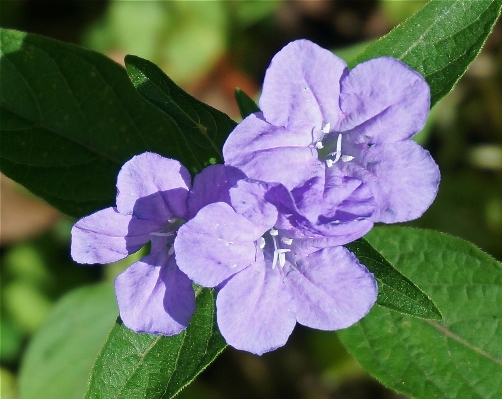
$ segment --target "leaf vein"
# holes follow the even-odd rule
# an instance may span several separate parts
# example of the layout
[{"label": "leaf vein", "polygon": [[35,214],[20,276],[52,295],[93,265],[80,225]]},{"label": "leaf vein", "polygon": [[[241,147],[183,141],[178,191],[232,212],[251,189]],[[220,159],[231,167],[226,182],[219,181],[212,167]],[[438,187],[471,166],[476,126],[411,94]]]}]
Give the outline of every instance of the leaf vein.
[{"label": "leaf vein", "polygon": [[423,320],[428,324],[435,328],[439,331],[443,333],[448,337],[456,341],[467,348],[488,359],[500,366],[502,366],[502,359],[498,359],[487,352],[473,345],[464,339],[450,331],[449,329],[433,321],[429,320]]}]

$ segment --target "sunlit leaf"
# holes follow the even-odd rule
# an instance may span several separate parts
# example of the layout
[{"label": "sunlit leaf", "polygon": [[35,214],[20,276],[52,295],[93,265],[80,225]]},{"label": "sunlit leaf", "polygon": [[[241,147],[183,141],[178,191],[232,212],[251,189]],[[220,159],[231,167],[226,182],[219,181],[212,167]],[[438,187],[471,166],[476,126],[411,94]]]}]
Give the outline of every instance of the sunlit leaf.
[{"label": "sunlit leaf", "polygon": [[150,151],[179,160],[193,172],[202,168],[202,160],[193,156],[176,123],[169,117],[148,103],[136,92],[123,68],[103,55],[83,48],[36,35],[2,29],[0,33],[0,63],[1,79],[0,102],[0,152],[2,172],[23,185],[62,211],[73,216],[82,216],[104,207],[114,205],[116,193],[115,182],[119,168],[135,154]]},{"label": "sunlit leaf", "polygon": [[351,67],[366,60],[382,56],[391,56],[402,61],[423,75],[425,79],[431,88],[431,105],[433,105],[449,92],[457,81],[465,72],[470,64],[480,51],[500,14],[502,4],[501,0],[458,0],[452,1],[432,0],[420,10],[385,36],[369,46],[350,62]]},{"label": "sunlit leaf", "polygon": [[374,275],[378,283],[378,293],[377,304],[384,307],[406,314],[421,318],[436,319],[442,319],[441,313],[429,297],[418,287],[411,281],[402,274],[377,251],[371,245],[367,240],[361,238],[345,246],[356,255],[360,262],[366,266]]},{"label": "sunlit leaf", "polygon": [[200,161],[198,171],[209,163],[217,163],[222,162],[221,148],[231,130],[235,127],[236,123],[225,114],[191,96],[174,83],[158,66],[137,56],[128,55],[125,59],[127,72],[138,92],[148,101],[171,117],[178,127],[178,136],[185,142],[185,146],[188,150],[186,156]]},{"label": "sunlit leaf", "polygon": [[226,345],[217,328],[215,321],[215,294],[214,290],[197,288],[197,309],[188,328],[180,334],[168,337],[159,335],[137,334],[127,328],[118,320],[111,332],[95,363],[85,399],[129,399],[133,398],[166,399],[174,396],[212,362],[217,355],[224,349]]},{"label": "sunlit leaf", "polygon": [[427,292],[442,311],[443,320],[439,321],[417,319],[375,306],[366,317],[348,329],[338,332],[342,341],[365,369],[389,387],[416,398],[480,398],[493,399],[502,397],[501,377],[502,373],[502,265],[466,241],[436,232],[406,228],[375,228],[367,237],[368,241],[405,275]]}]

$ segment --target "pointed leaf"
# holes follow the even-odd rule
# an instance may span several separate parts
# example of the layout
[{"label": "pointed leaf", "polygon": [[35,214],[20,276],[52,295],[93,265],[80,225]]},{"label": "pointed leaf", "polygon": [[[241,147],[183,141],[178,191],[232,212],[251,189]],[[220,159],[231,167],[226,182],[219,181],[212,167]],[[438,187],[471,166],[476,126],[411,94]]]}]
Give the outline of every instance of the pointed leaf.
[{"label": "pointed leaf", "polygon": [[501,375],[502,371],[502,265],[469,242],[437,232],[399,227],[375,229],[367,235],[367,240],[403,273],[427,292],[442,311],[444,319],[440,321],[424,320],[402,315],[380,307],[373,307],[367,316],[350,328],[338,332],[342,341],[365,369],[389,387],[412,397],[425,399],[436,398],[488,398],[493,399],[502,397]]},{"label": "pointed leaf", "polygon": [[222,162],[221,148],[229,133],[237,124],[225,114],[191,96],[174,83],[159,67],[149,61],[136,56],[128,55],[125,59],[126,67],[129,77],[140,94],[147,100],[172,118],[179,127],[180,132],[193,157],[203,161],[203,164]]},{"label": "pointed leaf", "polygon": [[242,119],[246,118],[249,115],[256,112],[260,112],[259,108],[255,101],[247,95],[244,91],[239,88],[236,88],[234,94]]},{"label": "pointed leaf", "polygon": [[362,238],[346,245],[349,250],[354,253],[361,263],[365,265],[374,275],[378,283],[378,293],[377,304],[384,307],[409,315],[421,318],[440,320],[442,317],[441,313],[429,297],[418,287],[411,281],[402,274],[377,251],[371,245],[366,239]]},{"label": "pointed leaf", "polygon": [[112,399],[146,398],[150,399],[171,398],[187,385],[219,355],[226,345],[217,328],[215,321],[215,290],[197,288],[197,309],[187,330],[177,335],[169,337],[159,335],[139,334],[127,329],[119,319],[111,332],[94,365],[86,398]]},{"label": "pointed leaf", "polygon": [[453,1],[431,0],[424,7],[403,23],[399,25],[388,34],[369,46],[350,62],[350,68],[366,60],[382,56],[389,56],[399,59],[423,75],[431,89],[431,107],[451,90],[454,85],[465,72],[470,64],[480,51],[499,15],[502,7],[502,2],[498,0],[457,0]]},{"label": "pointed leaf", "polygon": [[115,183],[118,171],[123,164],[134,155],[147,151],[156,152],[164,156],[178,159],[192,171],[200,170],[203,165],[191,152],[176,123],[169,117],[145,101],[133,87],[124,68],[101,54],[37,35],[2,29],[0,33],[0,61],[1,79],[0,102],[0,146],[1,168],[4,173],[67,214],[79,217],[108,206],[114,205],[116,193]]}]

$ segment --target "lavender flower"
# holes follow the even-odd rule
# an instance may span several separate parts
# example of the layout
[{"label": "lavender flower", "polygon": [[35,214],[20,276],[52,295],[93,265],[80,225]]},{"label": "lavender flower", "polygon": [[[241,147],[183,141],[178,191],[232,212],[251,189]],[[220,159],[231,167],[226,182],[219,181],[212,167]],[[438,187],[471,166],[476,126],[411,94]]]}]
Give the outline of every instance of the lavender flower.
[{"label": "lavender flower", "polygon": [[372,228],[374,222],[392,223],[414,219],[423,213],[435,197],[439,181],[439,170],[429,154],[410,139],[423,127],[429,110],[429,88],[421,76],[397,60],[385,57],[362,63],[349,72],[345,64],[331,53],[304,39],[289,44],[275,56],[266,74],[260,106],[263,111],[249,116],[230,135],[223,149],[226,165],[212,165],[196,176],[192,188],[188,172],[179,162],[148,153],[137,156],[124,165],[118,176],[117,206],[105,209],[80,220],[73,228],[72,257],[80,263],[108,263],[121,259],[151,241],[151,252],[120,275],[115,284],[121,316],[126,326],[138,332],[176,334],[187,326],[196,305],[190,280],[202,286],[217,288],[217,320],[221,332],[229,344],[237,348],[260,354],[284,345],[297,322],[316,329],[335,330],[350,326],[366,314],[377,299],[377,286],[372,274],[342,245],[360,237]]},{"label": "lavender flower", "polygon": [[223,148],[225,163],[239,169],[251,178],[284,184],[292,193],[297,210],[308,222],[302,224],[310,229],[324,230],[324,235],[330,235],[329,231],[341,225],[350,230],[353,223],[358,221],[357,231],[369,230],[374,222],[394,223],[415,219],[424,212],[435,198],[440,178],[438,168],[428,152],[411,140],[412,136],[423,128],[430,107],[429,88],[422,76],[396,59],[384,57],[361,63],[349,72],[343,61],[328,51],[306,40],[299,40],[289,44],[275,55],[266,74],[259,104],[262,112],[250,115],[230,134]]},{"label": "lavender flower", "polygon": [[199,209],[214,200],[225,198],[217,186],[224,165],[215,165],[207,168],[195,178],[192,190],[189,171],[176,160],[164,158],[154,153],[145,153],[134,157],[123,165],[118,175],[116,206],[104,209],[79,220],[72,229],[72,239],[71,254],[74,260],[80,263],[111,263],[137,251],[147,242],[151,241],[151,252],[118,276],[115,282],[115,289],[121,317],[126,326],[137,332],[170,335],[178,333],[187,327],[195,308],[195,297],[190,279],[178,269],[174,255],[173,242],[179,225],[195,215]]},{"label": "lavender flower", "polygon": [[358,262],[355,256],[342,246],[319,248],[306,246],[307,239],[292,238],[288,231],[275,228],[279,214],[277,207],[265,199],[272,198],[274,202],[289,203],[289,193],[284,187],[246,179],[230,185],[229,201],[212,203],[201,209],[193,219],[181,226],[174,244],[177,262],[181,270],[196,283],[206,287],[217,287],[219,291],[216,302],[218,327],[228,343],[236,348],[259,354],[273,350],[285,344],[296,323],[323,330],[334,330],[350,326],[366,314],[374,303],[377,295],[377,286],[372,274]]}]

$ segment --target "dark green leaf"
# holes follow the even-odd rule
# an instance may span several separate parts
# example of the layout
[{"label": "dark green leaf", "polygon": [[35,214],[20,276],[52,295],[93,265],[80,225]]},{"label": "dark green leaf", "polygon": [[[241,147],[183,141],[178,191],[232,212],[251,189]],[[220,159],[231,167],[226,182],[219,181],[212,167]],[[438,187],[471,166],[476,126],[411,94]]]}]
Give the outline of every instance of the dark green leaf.
[{"label": "dark green leaf", "polygon": [[150,151],[179,160],[193,172],[202,168],[199,158],[195,158],[173,119],[149,104],[136,92],[123,68],[103,55],[72,45],[35,35],[1,29],[0,34],[0,63],[1,79],[0,102],[0,125],[1,131],[0,152],[2,172],[20,183],[64,212],[77,217],[114,204],[116,193],[115,185],[118,169],[135,154]]},{"label": "dark green leaf", "polygon": [[215,321],[215,290],[197,288],[197,309],[186,331],[170,337],[135,333],[128,329],[118,320],[110,334],[94,365],[86,398],[113,399],[134,399],[139,398],[150,399],[171,398],[187,385],[216,358],[226,345],[217,328]]},{"label": "dark green leaf", "polygon": [[388,34],[369,46],[349,64],[350,68],[366,60],[382,56],[392,56],[402,61],[422,74],[431,88],[431,106],[448,93],[480,51],[500,13],[502,5],[502,0],[459,0],[453,1],[431,0],[428,4],[407,20],[399,25]]},{"label": "dark green leaf", "polygon": [[397,270],[376,250],[365,239],[361,238],[345,246],[354,253],[361,263],[365,265],[374,275],[378,283],[378,293],[377,304],[384,307],[406,314],[422,318],[441,320],[442,314],[429,297],[407,278]]},{"label": "dark green leaf", "polygon": [[390,228],[375,228],[367,237],[368,241],[405,275],[425,290],[442,311],[444,319],[440,321],[424,320],[402,315],[377,306],[373,308],[367,316],[350,328],[339,332],[342,341],[365,369],[388,386],[413,397],[427,399],[480,398],[493,399],[502,397],[502,321],[502,265],[470,243],[441,233],[415,229],[394,227]]},{"label": "dark green leaf", "polygon": [[90,371],[94,361],[109,332],[112,327],[118,311],[112,284],[106,283],[93,286],[84,287],[71,292],[61,299],[51,312],[41,328],[34,336],[30,343],[24,356],[20,374],[19,386],[21,399],[38,399],[42,398],[59,399],[81,399],[86,391]]},{"label": "dark green leaf", "polygon": [[234,94],[241,116],[244,119],[249,115],[256,112],[260,112],[259,108],[255,101],[247,95],[244,91],[239,88],[236,88]]},{"label": "dark green leaf", "polygon": [[225,114],[194,98],[180,88],[155,64],[136,56],[128,55],[125,59],[127,73],[139,93],[147,100],[171,117],[177,123],[181,136],[190,150],[193,158],[201,161],[203,165],[222,162],[221,148],[229,133],[237,124]]}]

